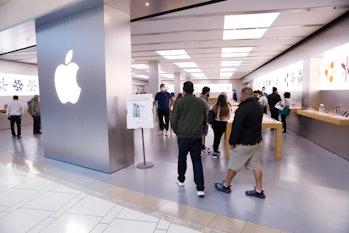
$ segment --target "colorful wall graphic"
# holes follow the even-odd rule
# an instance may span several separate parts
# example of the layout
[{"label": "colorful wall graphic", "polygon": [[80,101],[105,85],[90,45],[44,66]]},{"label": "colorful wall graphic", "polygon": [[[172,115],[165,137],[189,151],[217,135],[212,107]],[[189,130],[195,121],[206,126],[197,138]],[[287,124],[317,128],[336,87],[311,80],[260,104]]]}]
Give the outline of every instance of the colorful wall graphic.
[{"label": "colorful wall graphic", "polygon": [[22,96],[39,94],[39,85],[38,78],[39,77],[35,76],[16,74],[0,73],[0,96],[11,96],[15,95]]},{"label": "colorful wall graphic", "polygon": [[325,52],[323,56],[322,74],[321,81],[321,90],[349,90],[349,63],[348,59],[349,55],[349,43],[348,43]]}]

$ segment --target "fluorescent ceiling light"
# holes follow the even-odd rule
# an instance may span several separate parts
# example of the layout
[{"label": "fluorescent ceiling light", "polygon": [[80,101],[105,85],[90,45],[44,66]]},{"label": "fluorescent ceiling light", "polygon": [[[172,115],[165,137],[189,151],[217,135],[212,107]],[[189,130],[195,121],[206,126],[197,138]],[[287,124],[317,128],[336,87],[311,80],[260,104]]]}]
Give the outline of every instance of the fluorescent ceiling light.
[{"label": "fluorescent ceiling light", "polygon": [[198,69],[185,69],[183,70],[189,73],[198,73],[202,72],[201,69],[197,68]]},{"label": "fluorescent ceiling light", "polygon": [[225,72],[233,72],[238,68],[221,68],[220,70],[222,73]]},{"label": "fluorescent ceiling light", "polygon": [[149,68],[148,65],[144,64],[133,64],[132,67],[136,69],[148,69]]},{"label": "fluorescent ceiling light", "polygon": [[234,47],[232,48],[222,48],[222,52],[221,56],[222,58],[227,57],[246,57],[253,48],[254,47]]},{"label": "fluorescent ceiling light", "polygon": [[225,30],[223,33],[223,40],[243,39],[260,39],[265,33],[267,29],[247,29],[243,30]]},{"label": "fluorescent ceiling light", "polygon": [[279,11],[274,13],[265,13],[255,14],[233,15],[229,15],[225,16],[224,21],[224,29],[237,29],[258,28],[263,28],[270,27],[275,20],[279,15]]},{"label": "fluorescent ceiling light", "polygon": [[196,63],[194,62],[182,62],[178,63],[173,63],[176,65],[181,68],[192,68],[197,67]]},{"label": "fluorescent ceiling light", "polygon": [[162,56],[168,60],[183,59],[190,59],[190,57],[186,52],[185,50],[165,50],[161,51],[157,51],[155,52]]},{"label": "fluorescent ceiling light", "polygon": [[231,77],[233,73],[234,72],[223,72],[225,73],[220,73],[220,76],[223,77]]},{"label": "fluorescent ceiling light", "polygon": [[241,61],[221,61],[221,67],[234,66],[238,66],[243,62]]},{"label": "fluorescent ceiling light", "polygon": [[192,73],[190,74],[196,78],[206,78],[205,74],[203,73]]}]

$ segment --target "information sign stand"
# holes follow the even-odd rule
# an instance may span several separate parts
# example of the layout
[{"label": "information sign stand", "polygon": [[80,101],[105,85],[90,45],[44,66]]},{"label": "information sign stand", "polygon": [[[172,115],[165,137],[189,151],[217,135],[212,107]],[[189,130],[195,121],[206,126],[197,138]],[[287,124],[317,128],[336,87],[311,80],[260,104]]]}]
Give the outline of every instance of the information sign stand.
[{"label": "information sign stand", "polygon": [[153,98],[152,94],[139,94],[135,95],[128,96],[127,103],[127,129],[137,129],[141,128],[142,136],[143,158],[143,162],[136,165],[137,168],[144,169],[153,167],[153,164],[150,162],[146,162],[145,154],[144,133],[144,128],[153,128],[153,117],[152,104]]}]

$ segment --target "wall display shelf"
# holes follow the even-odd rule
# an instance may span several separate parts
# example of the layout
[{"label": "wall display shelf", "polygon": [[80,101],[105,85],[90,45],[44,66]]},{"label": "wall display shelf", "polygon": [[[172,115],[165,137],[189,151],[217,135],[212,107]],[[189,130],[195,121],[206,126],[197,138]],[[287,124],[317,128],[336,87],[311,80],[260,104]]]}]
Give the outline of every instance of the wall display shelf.
[{"label": "wall display shelf", "polygon": [[298,109],[297,114],[307,117],[330,123],[333,124],[343,126],[349,126],[349,118],[347,117],[339,116],[328,113],[318,112],[320,111],[306,110],[299,110]]}]

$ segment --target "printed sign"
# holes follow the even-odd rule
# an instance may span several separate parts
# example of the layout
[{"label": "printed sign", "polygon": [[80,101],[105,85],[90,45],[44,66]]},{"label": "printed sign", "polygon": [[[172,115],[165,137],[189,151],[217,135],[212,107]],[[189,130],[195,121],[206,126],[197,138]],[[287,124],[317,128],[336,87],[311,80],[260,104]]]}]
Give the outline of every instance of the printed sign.
[{"label": "printed sign", "polygon": [[152,94],[135,94],[137,95],[132,95],[127,98],[127,128],[129,129],[146,128],[153,128],[153,98]]}]

